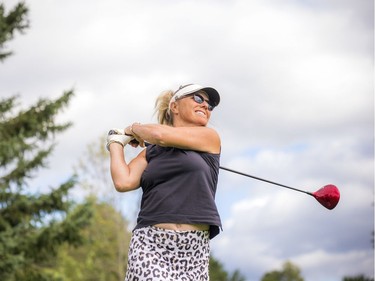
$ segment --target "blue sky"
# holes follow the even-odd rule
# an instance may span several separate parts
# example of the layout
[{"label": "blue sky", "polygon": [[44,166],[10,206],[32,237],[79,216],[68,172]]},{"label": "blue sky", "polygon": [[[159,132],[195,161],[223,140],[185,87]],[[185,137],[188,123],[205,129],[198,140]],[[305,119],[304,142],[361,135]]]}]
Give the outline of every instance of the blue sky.
[{"label": "blue sky", "polygon": [[[191,82],[214,87],[221,93],[221,104],[213,113],[210,125],[220,133],[222,141],[221,165],[308,191],[315,191],[327,184],[336,184],[341,192],[341,200],[334,210],[327,210],[310,196],[223,171],[220,172],[217,200],[225,231],[212,241],[212,252],[230,270],[239,269],[249,281],[258,281],[265,272],[278,269],[288,260],[299,266],[305,281],[341,281],[343,276],[362,274],[374,276],[374,252],[371,242],[371,232],[374,228],[374,138],[373,1],[335,0],[299,1],[295,0],[173,1],[160,0],[148,1],[99,0],[85,1],[28,0],[31,27],[24,36],[19,35],[7,46],[16,53],[0,66],[0,96],[20,94],[24,105],[32,104],[40,97],[55,98],[64,90],[75,89],[76,95],[70,106],[61,116],[61,120],[71,120],[75,125],[57,139],[58,145],[50,162],[50,168],[35,179],[35,186],[55,185],[72,174],[72,169],[89,144],[103,136],[111,127],[124,127],[136,121],[143,123],[155,122],[153,107],[155,99],[161,91]],[[138,193],[118,194],[118,199],[129,219],[134,217]],[[17,1],[5,0],[6,7],[13,6]],[[135,153],[128,148],[128,158]]]}]

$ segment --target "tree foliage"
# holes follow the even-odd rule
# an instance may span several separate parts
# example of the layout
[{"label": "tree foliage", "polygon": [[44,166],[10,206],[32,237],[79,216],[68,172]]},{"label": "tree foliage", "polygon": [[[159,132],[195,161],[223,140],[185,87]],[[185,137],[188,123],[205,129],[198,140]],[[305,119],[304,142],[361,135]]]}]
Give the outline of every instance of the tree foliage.
[{"label": "tree foliage", "polygon": [[237,270],[236,270],[232,273],[227,272],[221,262],[211,255],[210,259],[209,270],[210,280],[217,281],[244,281],[246,280],[244,276]]},{"label": "tree foliage", "polygon": [[100,281],[118,281],[124,279],[127,262],[127,251],[129,244],[131,234],[127,229],[127,223],[122,216],[114,207],[109,204],[104,202],[100,202],[92,196],[89,200],[94,208],[93,213],[92,224],[80,231],[85,241],[80,247],[75,247],[66,243],[59,251],[58,255],[48,271],[55,277],[62,281],[66,281],[70,280],[79,281],[93,280]]},{"label": "tree foliage", "polygon": [[359,276],[345,277],[344,276],[343,281],[374,281],[374,278],[365,277],[364,275],[357,275]]},{"label": "tree foliage", "polygon": [[4,59],[13,53],[10,51],[3,51],[6,42],[13,39],[15,32],[17,31],[21,33],[27,28],[29,27],[29,24],[27,16],[28,10],[24,3],[20,3],[15,6],[9,13],[6,13],[4,5],[0,2],[0,61],[4,60]]},{"label": "tree foliage", "polygon": [[86,149],[78,160],[78,164],[74,167],[76,172],[79,176],[79,186],[86,192],[85,194],[89,196],[95,196],[102,202],[106,202],[114,205],[119,211],[123,207],[118,204],[119,193],[115,189],[110,175],[109,162],[109,154],[105,147],[105,138],[98,138],[87,145]]},{"label": "tree foliage", "polygon": [[300,269],[295,265],[288,261],[283,264],[283,267],[281,271],[276,270],[269,272],[265,273],[262,278],[261,281],[301,281],[305,280],[300,276]]},{"label": "tree foliage", "polygon": [[73,204],[67,199],[68,192],[76,183],[76,179],[73,175],[56,188],[41,194],[31,193],[27,184],[29,179],[33,177],[39,169],[46,166],[48,157],[54,149],[53,136],[67,129],[71,124],[56,124],[55,119],[59,111],[68,104],[73,92],[69,91],[64,93],[61,97],[54,101],[42,99],[28,109],[14,113],[17,97],[12,97],[0,100],[0,161],[1,165],[0,196],[0,280],[50,280],[47,275],[41,273],[40,268],[45,267],[45,262],[58,253],[58,246],[65,242],[76,244],[83,242],[77,231],[87,224],[90,216],[90,210],[89,205],[82,205],[77,209],[73,209]]},{"label": "tree foliage", "polygon": [[[76,179],[73,175],[56,187],[44,193],[37,193],[35,188],[31,189],[28,185],[29,180],[34,177],[39,169],[47,167],[47,159],[55,147],[54,136],[66,130],[71,125],[70,123],[58,124],[55,119],[59,112],[67,106],[73,95],[73,91],[67,91],[55,100],[41,99],[25,110],[19,109],[19,96],[11,96],[0,100],[0,215],[0,280],[34,281],[54,280],[50,275],[45,273],[42,269],[48,266],[48,262],[57,254],[59,246],[64,243],[77,245],[83,242],[78,230],[88,224],[91,212],[89,204],[74,206],[68,198],[68,192],[76,183]],[[12,53],[3,50],[5,42],[12,39],[15,31],[22,31],[28,26],[27,19],[27,7],[22,2],[6,15],[4,5],[0,3],[0,60],[5,58]]]}]

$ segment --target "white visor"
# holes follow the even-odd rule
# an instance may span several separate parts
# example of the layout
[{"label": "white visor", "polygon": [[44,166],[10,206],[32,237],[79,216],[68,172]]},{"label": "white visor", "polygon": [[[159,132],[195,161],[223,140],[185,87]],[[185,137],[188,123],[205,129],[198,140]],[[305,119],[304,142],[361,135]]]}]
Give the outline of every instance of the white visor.
[{"label": "white visor", "polygon": [[187,84],[189,85],[184,85],[179,87],[179,88],[174,94],[171,99],[169,103],[169,110],[173,101],[174,102],[182,97],[187,95],[192,94],[201,90],[205,92],[208,96],[211,105],[215,107],[219,104],[220,100],[220,96],[219,94],[214,88],[210,87],[205,87],[195,84]]}]

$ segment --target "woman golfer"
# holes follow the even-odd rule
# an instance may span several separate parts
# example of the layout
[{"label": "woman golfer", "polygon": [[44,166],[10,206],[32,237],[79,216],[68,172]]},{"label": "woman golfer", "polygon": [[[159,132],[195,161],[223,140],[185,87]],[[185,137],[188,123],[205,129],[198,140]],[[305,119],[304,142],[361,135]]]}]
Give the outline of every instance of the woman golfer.
[{"label": "woman golfer", "polygon": [[[219,233],[221,228],[221,220],[214,200],[218,179],[221,143],[219,135],[214,129],[207,127],[213,108],[219,104],[220,96],[215,89],[194,84],[182,86],[176,91],[164,91],[156,101],[156,110],[159,124],[143,124],[135,123],[125,128],[121,135],[109,135],[107,145],[110,155],[110,171],[116,191],[123,192],[130,191],[142,187],[143,193],[136,227],[133,231],[129,250],[127,271],[125,280],[209,280],[209,258],[210,250],[209,241]],[[131,139],[136,139],[130,142],[132,146],[148,144],[134,159],[126,164],[123,148]]]}]

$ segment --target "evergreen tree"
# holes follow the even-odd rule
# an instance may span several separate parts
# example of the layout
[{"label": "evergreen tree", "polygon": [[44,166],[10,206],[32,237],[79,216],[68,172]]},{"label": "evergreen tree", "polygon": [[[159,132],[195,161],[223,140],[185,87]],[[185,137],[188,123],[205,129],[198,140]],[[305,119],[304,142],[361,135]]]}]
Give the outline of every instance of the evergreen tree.
[{"label": "evergreen tree", "polygon": [[72,203],[67,200],[68,191],[76,184],[76,180],[73,176],[56,188],[44,194],[32,194],[27,184],[28,179],[35,175],[35,171],[46,166],[46,160],[54,148],[54,144],[49,144],[52,136],[67,129],[70,124],[55,124],[55,116],[68,102],[73,94],[72,92],[65,92],[59,99],[52,101],[42,99],[27,110],[12,114],[17,100],[14,96],[0,101],[0,159],[1,167],[0,172],[1,176],[0,183],[0,280],[52,280],[42,274],[41,270],[47,261],[57,253],[58,246],[64,242],[76,244],[82,242],[78,230],[88,223],[90,212],[89,206],[81,206],[79,210],[69,213],[72,208]]},{"label": "evergreen tree", "polygon": [[[0,280],[8,281],[31,281],[56,280],[44,272],[44,268],[48,266],[48,262],[57,254],[59,245],[65,242],[77,245],[83,241],[78,230],[88,224],[91,212],[88,203],[75,208],[68,198],[68,192],[76,183],[75,176],[71,177],[57,187],[43,194],[32,193],[27,181],[34,176],[39,169],[46,167],[48,157],[53,150],[55,144],[53,137],[69,128],[70,123],[57,124],[55,120],[56,116],[69,102],[73,95],[73,91],[67,91],[59,98],[55,100],[41,99],[34,105],[25,110],[19,109],[19,96],[12,96],[0,100],[0,230]],[[4,4],[0,4],[0,59],[4,59],[12,53],[2,51],[6,41],[12,39],[15,31],[23,31],[27,26],[27,9],[25,5],[20,3],[5,16]]]},{"label": "evergreen tree", "polygon": [[4,60],[4,59],[13,53],[10,51],[3,51],[5,43],[13,38],[16,31],[23,33],[25,29],[29,27],[27,16],[28,10],[24,3],[20,3],[15,6],[8,14],[5,14],[5,9],[4,5],[0,2],[0,61]]}]

